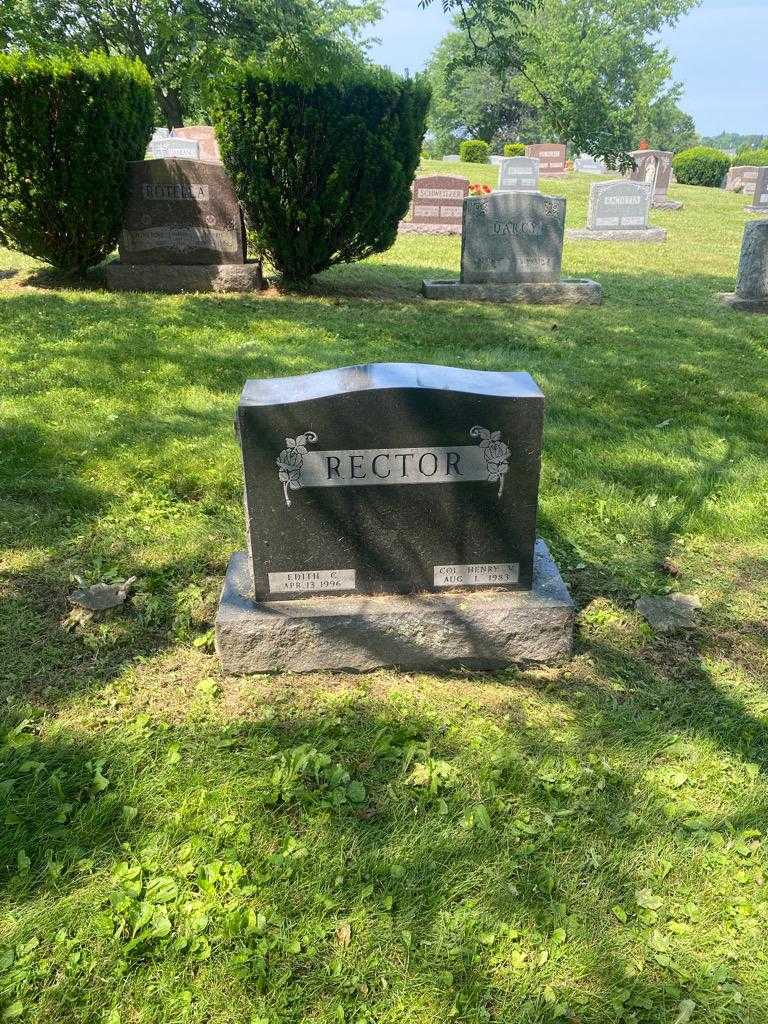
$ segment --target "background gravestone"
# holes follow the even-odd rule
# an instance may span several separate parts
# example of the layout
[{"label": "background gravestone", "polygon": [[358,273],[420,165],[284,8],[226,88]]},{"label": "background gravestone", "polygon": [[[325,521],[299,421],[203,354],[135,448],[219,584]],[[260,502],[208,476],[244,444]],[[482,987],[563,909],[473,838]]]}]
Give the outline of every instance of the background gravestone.
[{"label": "background gravestone", "polygon": [[535,158],[524,156],[502,158],[500,166],[498,187],[500,191],[537,191],[539,186],[539,161]]},{"label": "background gravestone", "polygon": [[488,196],[470,196],[465,200],[461,256],[461,275],[459,281],[423,281],[422,292],[427,298],[446,299],[475,299],[495,301],[565,304],[600,304],[603,290],[595,282],[584,279],[562,279],[560,275],[562,256],[566,202],[564,198],[544,195],[538,192],[498,191]]},{"label": "background gravestone", "polygon": [[442,158],[444,162],[460,162],[460,154],[446,154]]},{"label": "background gravestone", "polygon": [[624,180],[594,182],[590,188],[586,229],[569,229],[566,234],[568,238],[583,240],[598,240],[659,242],[667,239],[667,230],[649,227],[648,216],[652,198],[652,187],[649,183]]},{"label": "background gravestone", "polygon": [[594,157],[588,154],[581,154],[574,159],[574,170],[582,173],[597,174],[607,174],[607,169],[605,162]]},{"label": "background gravestone", "polygon": [[236,417],[243,461],[248,552],[232,559],[217,618],[217,648],[226,671],[262,671],[283,666],[305,669],[451,663],[496,664],[521,656],[561,655],[570,645],[572,606],[551,560],[535,536],[543,418],[543,394],[528,374],[473,371],[419,364],[370,364],[282,379],[246,382]]},{"label": "background gravestone", "polygon": [[723,303],[741,311],[768,314],[768,219],[760,219],[746,224],[743,236],[735,293],[721,293],[718,297]]},{"label": "background gravestone", "polygon": [[746,207],[746,211],[756,213],[768,213],[768,166],[761,166],[758,171],[753,193],[753,200],[752,204]]},{"label": "background gravestone", "polygon": [[629,154],[635,162],[635,168],[629,174],[629,180],[644,182],[651,185],[653,189],[652,207],[673,210],[682,209],[683,203],[669,199],[667,193],[672,175],[672,153],[667,151],[651,150],[637,150]]},{"label": "background gravestone", "polygon": [[173,159],[132,162],[129,166],[129,193],[119,245],[120,261],[107,265],[107,277],[110,287],[121,290],[251,290],[262,285],[259,264],[246,264],[245,234],[242,214],[231,184],[222,166],[211,162]]},{"label": "background gravestone", "polygon": [[446,175],[433,175],[415,179],[412,188],[411,221],[407,222],[400,222],[399,231],[404,232],[444,234],[459,234],[461,230],[463,205],[464,198],[468,195],[470,182],[465,178]]},{"label": "background gravestone", "polygon": [[192,140],[198,142],[199,154],[199,159],[221,163],[220,152],[213,127],[201,125],[174,128],[171,134],[173,138]]},{"label": "background gravestone", "polygon": [[562,144],[548,143],[526,145],[525,156],[539,159],[539,173],[542,178],[561,177],[566,174],[566,146]]},{"label": "background gravestone", "polygon": [[199,145],[197,141],[192,139],[177,139],[171,136],[159,136],[150,141],[148,149],[148,155],[156,159],[188,159],[197,160],[199,156]]},{"label": "background gravestone", "polygon": [[752,194],[759,170],[758,166],[748,165],[740,165],[730,168],[726,177],[725,189],[729,191],[738,191],[748,195]]}]

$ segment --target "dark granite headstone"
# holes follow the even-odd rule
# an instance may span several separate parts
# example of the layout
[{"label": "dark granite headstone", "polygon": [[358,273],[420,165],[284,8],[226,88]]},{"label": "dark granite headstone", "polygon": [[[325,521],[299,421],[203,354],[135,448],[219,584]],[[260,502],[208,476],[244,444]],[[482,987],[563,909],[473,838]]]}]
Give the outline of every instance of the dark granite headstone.
[{"label": "dark granite headstone", "polygon": [[198,143],[199,159],[216,162],[222,162],[213,126],[197,125],[193,126],[177,127],[172,130],[171,138],[191,140]]},{"label": "dark granite headstone", "polygon": [[244,466],[246,514],[255,598],[279,600],[323,593],[398,594],[454,588],[531,589],[532,581],[544,401],[542,392],[527,373],[475,371],[420,364],[381,363],[279,379],[247,381],[236,416]]},{"label": "dark granite headstone", "polygon": [[120,259],[125,264],[164,264],[183,265],[218,264],[241,264],[245,262],[245,242],[242,215],[230,181],[221,165],[204,161],[168,159],[132,162],[129,166],[130,189],[124,224],[119,243]]},{"label": "dark granite headstone", "polygon": [[539,175],[544,178],[548,177],[563,176],[566,172],[566,154],[567,148],[564,144],[547,143],[526,145],[525,156],[539,159]]},{"label": "dark granite headstone", "polygon": [[539,162],[536,158],[523,156],[501,158],[498,189],[502,191],[538,191],[539,177]]},{"label": "dark granite headstone", "polygon": [[463,202],[469,191],[469,182],[467,178],[445,175],[434,175],[414,179],[412,191],[412,224],[435,225],[448,225],[460,230],[462,218]]},{"label": "dark granite headstone", "polygon": [[590,189],[587,218],[587,228],[594,230],[636,230],[648,227],[648,216],[652,195],[651,186],[643,182],[617,180],[613,181],[594,183]]},{"label": "dark granite headstone", "polygon": [[497,192],[487,196],[466,199],[461,258],[461,283],[476,283],[554,282],[560,280],[566,201],[561,197],[547,196],[537,192]]}]

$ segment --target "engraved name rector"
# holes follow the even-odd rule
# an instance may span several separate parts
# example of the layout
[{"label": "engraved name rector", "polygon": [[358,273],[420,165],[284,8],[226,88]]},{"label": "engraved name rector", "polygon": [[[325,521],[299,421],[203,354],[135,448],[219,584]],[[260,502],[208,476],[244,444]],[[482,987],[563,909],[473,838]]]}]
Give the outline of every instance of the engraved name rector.
[{"label": "engraved name rector", "polygon": [[479,481],[498,483],[498,497],[502,494],[505,476],[508,471],[510,449],[502,439],[500,431],[492,431],[480,426],[474,426],[467,432],[477,443],[468,445],[397,448],[331,450],[310,450],[308,446],[318,443],[318,436],[313,430],[285,440],[286,445],[277,458],[278,478],[283,488],[286,505],[291,506],[290,491],[306,487],[426,484],[443,484]]}]

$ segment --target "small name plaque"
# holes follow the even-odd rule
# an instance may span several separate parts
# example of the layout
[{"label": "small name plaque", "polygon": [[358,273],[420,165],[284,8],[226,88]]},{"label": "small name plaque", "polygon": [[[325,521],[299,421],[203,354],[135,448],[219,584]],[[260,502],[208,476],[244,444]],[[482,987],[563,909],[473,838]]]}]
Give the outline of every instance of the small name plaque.
[{"label": "small name plaque", "polygon": [[481,563],[475,564],[435,565],[434,570],[434,587],[468,587],[482,585],[505,585],[517,583],[519,578],[519,563]]},{"label": "small name plaque", "polygon": [[336,569],[332,570],[278,572],[271,572],[267,574],[270,593],[287,593],[325,591],[356,590],[356,571],[352,569]]}]

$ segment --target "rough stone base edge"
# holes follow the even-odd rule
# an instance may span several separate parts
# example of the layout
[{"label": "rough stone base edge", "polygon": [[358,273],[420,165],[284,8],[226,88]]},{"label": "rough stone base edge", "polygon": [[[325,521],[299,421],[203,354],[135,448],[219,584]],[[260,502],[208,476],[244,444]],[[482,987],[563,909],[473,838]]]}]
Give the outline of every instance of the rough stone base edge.
[{"label": "rough stone base edge", "polygon": [[462,301],[483,301],[540,305],[601,305],[603,298],[602,288],[597,282],[587,279],[564,279],[557,282],[534,282],[510,284],[464,283],[457,281],[423,280],[421,290],[425,298],[435,300]]},{"label": "rough stone base edge", "polygon": [[584,228],[586,229],[567,229],[565,234],[567,239],[578,240],[659,243],[666,241],[668,234],[666,229],[660,228],[652,228],[632,230],[595,230]]},{"label": "rough stone base edge", "polygon": [[768,314],[768,298],[762,299],[750,299],[742,297],[734,293],[718,293],[717,298],[720,303],[741,312],[746,312],[764,314]]},{"label": "rough stone base edge", "polygon": [[115,261],[106,265],[106,279],[108,288],[114,291],[180,293],[207,292],[248,292],[259,291],[266,287],[260,263],[180,265],[174,264],[129,264]]},{"label": "rough stone base edge", "polygon": [[246,552],[236,552],[230,560],[218,608],[215,627],[216,649],[224,673],[238,675],[268,672],[367,671],[385,667],[438,670],[457,666],[492,670],[516,663],[553,663],[569,657],[573,647],[574,605],[544,542],[538,540],[535,554],[533,591],[482,591],[405,595],[314,597],[299,600],[255,603],[250,599],[251,577]]},{"label": "rough stone base edge", "polygon": [[762,206],[762,207],[750,205],[744,207],[744,211],[750,213],[758,214],[762,214],[768,217],[768,207]]},{"label": "rough stone base edge", "polygon": [[400,221],[398,227],[398,234],[405,234],[436,235],[445,235],[460,236],[462,233],[462,225],[434,224],[415,224],[409,221]]}]

